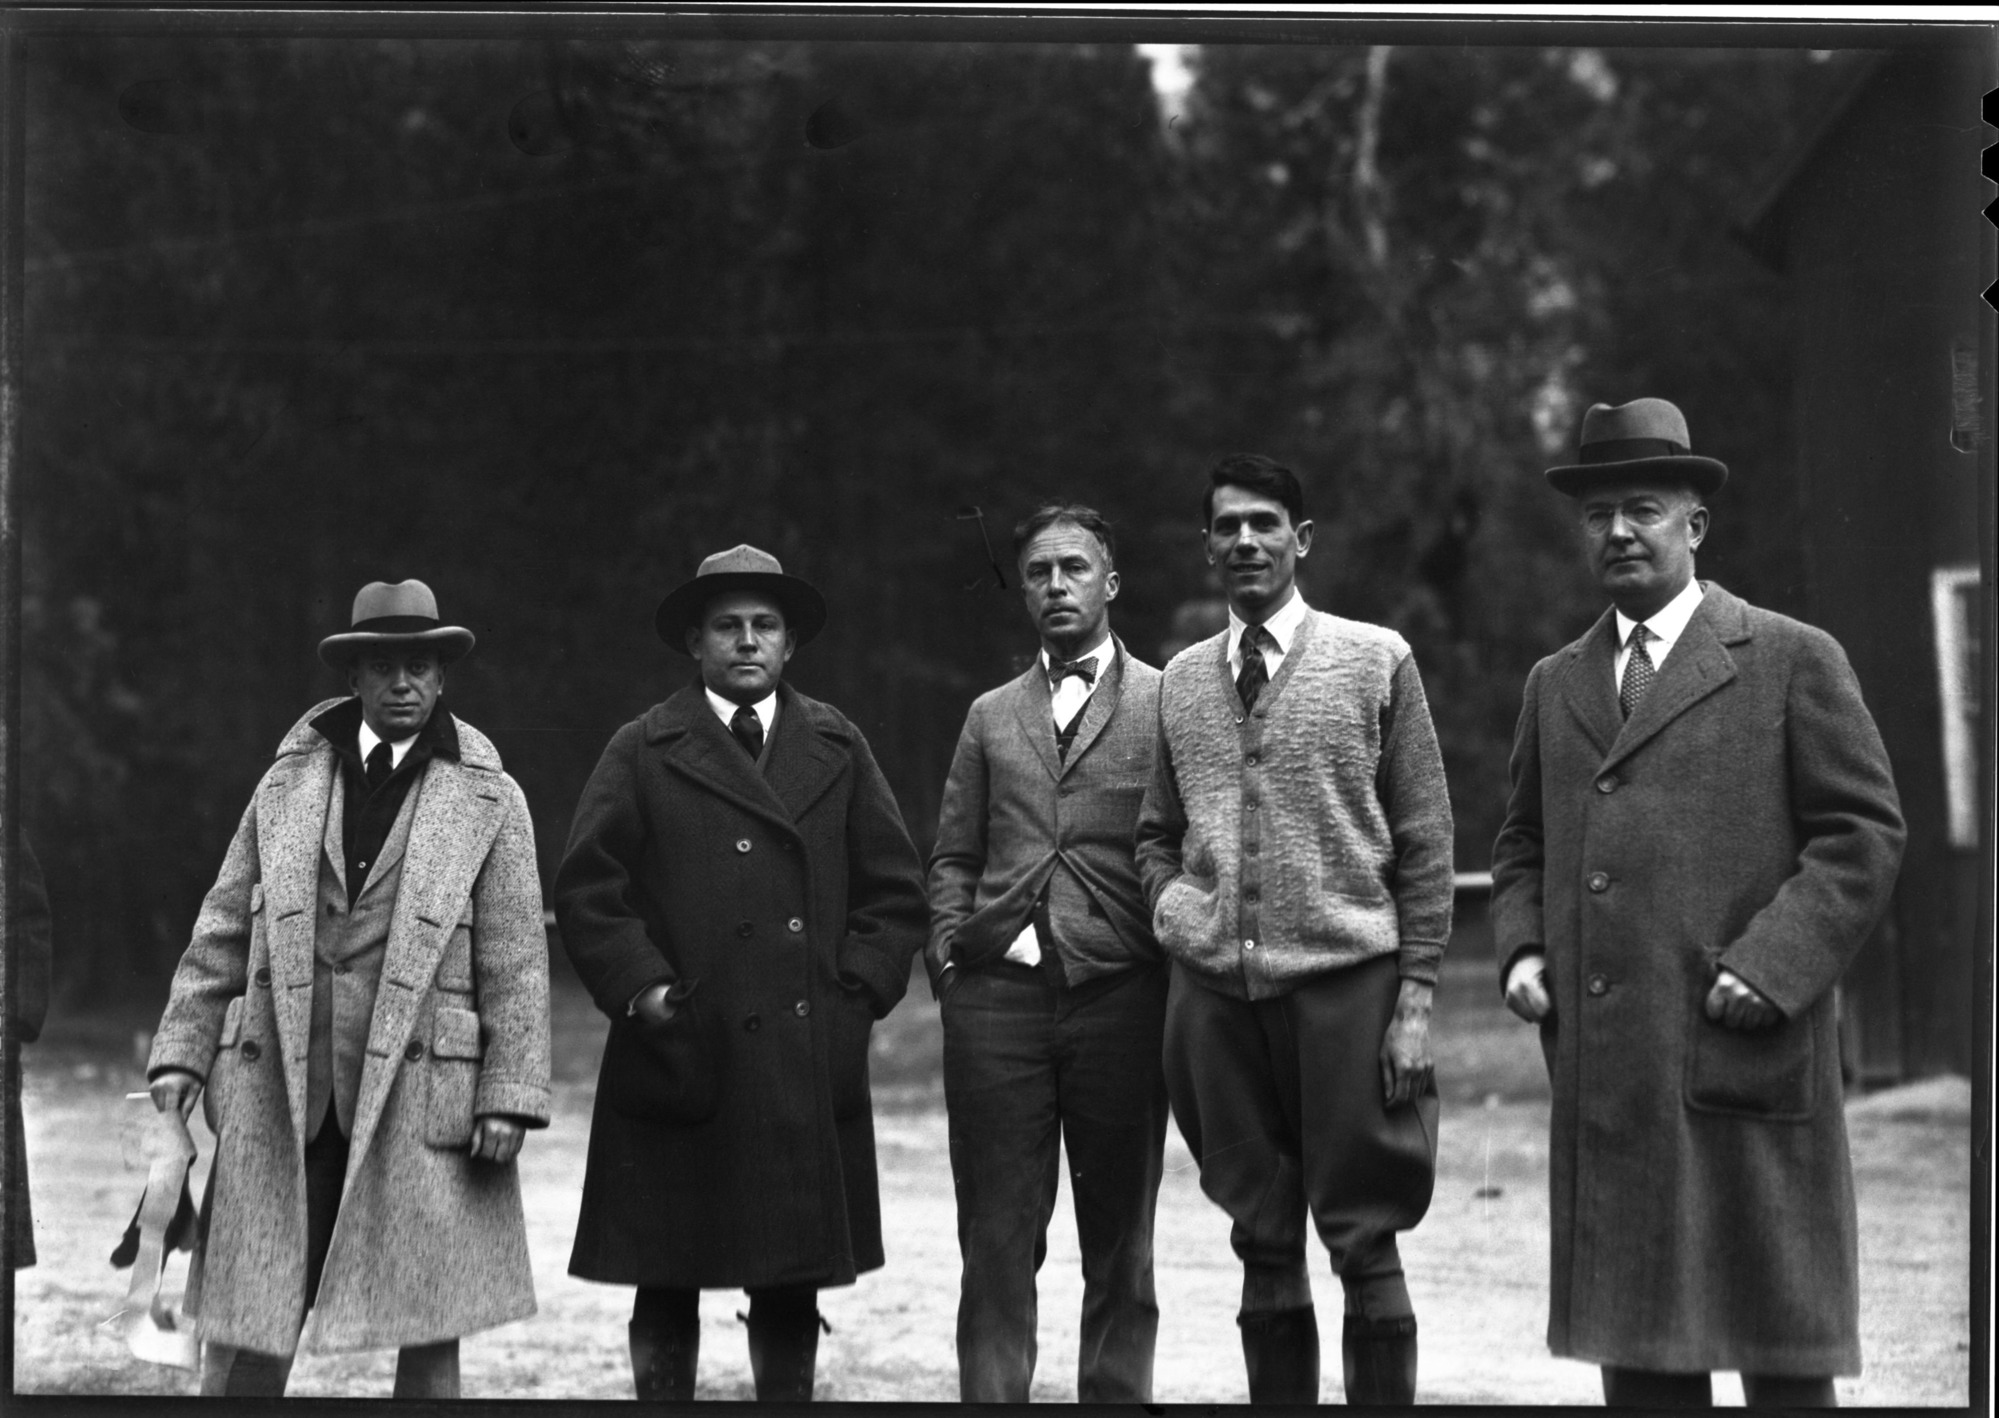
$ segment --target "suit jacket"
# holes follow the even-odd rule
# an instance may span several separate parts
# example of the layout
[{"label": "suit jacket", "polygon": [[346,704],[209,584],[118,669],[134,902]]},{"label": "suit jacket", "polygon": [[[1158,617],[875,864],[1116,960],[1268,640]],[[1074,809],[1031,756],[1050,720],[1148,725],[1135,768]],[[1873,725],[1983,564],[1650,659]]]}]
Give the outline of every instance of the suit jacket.
[{"label": "suit jacket", "polygon": [[186,1301],[202,1339],[273,1353],[344,1351],[436,1342],[527,1316],[535,1310],[517,1171],[467,1156],[475,1115],[507,1114],[537,1127],[548,1120],[547,944],[528,806],[487,738],[458,720],[461,760],[432,759],[411,792],[414,803],[399,863],[377,862],[377,872],[400,871],[354,1110],[349,1169],[316,1304],[302,1337],[306,1249],[304,1160],[316,930],[326,870],[344,880],[344,855],[327,819],[340,794],[336,752],[311,724],[328,700],[290,730],[249,804],[197,919],[156,1036],[148,1073],[180,1068],[206,1078],[205,1101],[218,1135],[204,1240]]},{"label": "suit jacket", "polygon": [[975,699],[962,729],[945,789],[928,881],[933,923],[925,958],[934,992],[944,963],[971,970],[1000,958],[1025,926],[1044,887],[1068,978],[1073,985],[1161,957],[1134,859],[1135,828],[1157,741],[1160,671],[1136,660],[1114,636],[1111,662],[1088,700],[1066,760],[1058,753],[1047,677],[1038,661],[1023,675]]},{"label": "suit jacket", "polygon": [[[1905,835],[1886,753],[1842,650],[1826,633],[1747,604],[1713,584],[1631,719],[1622,720],[1614,687],[1615,619],[1608,611],[1584,637],[1540,662],[1529,676],[1514,746],[1507,817],[1494,849],[1493,927],[1502,971],[1522,948],[1544,947],[1554,1010],[1541,1029],[1552,1082],[1550,1344],[1556,1354],[1651,1369],[1820,1374],[1858,1372],[1856,1220],[1844,1125],[1833,987],[1888,903]],[[1705,1019],[1702,1004],[1720,966],[1733,970],[1780,1007],[1784,1022],[1764,1031],[1733,1031]]]},{"label": "suit jacket", "polygon": [[919,862],[890,789],[859,730],[836,709],[780,685],[778,716],[761,770],[717,718],[697,681],[616,731],[580,797],[554,893],[561,936],[580,978],[622,1038],[629,1001],[648,984],[665,979],[720,1027],[690,1045],[715,1049],[712,1096],[680,1115],[638,1106],[618,1068],[637,1051],[607,1047],[601,1067],[570,1273],[600,1282],[696,1288],[848,1283],[883,1260],[868,1073],[870,1026],[902,998],[927,924]]}]

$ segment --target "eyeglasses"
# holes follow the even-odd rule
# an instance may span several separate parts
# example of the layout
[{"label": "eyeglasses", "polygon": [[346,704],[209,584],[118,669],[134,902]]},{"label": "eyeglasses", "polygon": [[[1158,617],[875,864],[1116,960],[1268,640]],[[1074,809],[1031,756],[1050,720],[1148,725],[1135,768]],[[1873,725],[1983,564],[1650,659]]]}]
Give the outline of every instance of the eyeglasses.
[{"label": "eyeglasses", "polygon": [[1616,517],[1621,516],[1627,525],[1640,530],[1650,530],[1664,523],[1673,513],[1672,507],[1650,498],[1640,498],[1613,505],[1595,504],[1584,508],[1581,517],[1582,525],[1591,533],[1600,535],[1610,530]]}]

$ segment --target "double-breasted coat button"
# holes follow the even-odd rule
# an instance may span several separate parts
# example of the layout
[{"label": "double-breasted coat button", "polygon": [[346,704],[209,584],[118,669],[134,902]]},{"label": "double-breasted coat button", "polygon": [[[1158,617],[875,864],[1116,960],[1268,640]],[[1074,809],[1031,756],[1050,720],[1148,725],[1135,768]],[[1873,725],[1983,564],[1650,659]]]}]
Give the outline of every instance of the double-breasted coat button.
[{"label": "double-breasted coat button", "polygon": [[255,971],[254,978],[256,985],[268,987],[271,982],[271,973],[268,967],[261,966]]},{"label": "double-breasted coat button", "polygon": [[747,853],[751,850],[752,846],[750,839],[746,838],[740,838],[735,844],[735,849],[740,853]]},{"label": "double-breasted coat button", "polygon": [[1619,785],[1619,780],[1613,775],[1605,775],[1597,780],[1595,785],[1598,792],[1606,795],[1614,792]]},{"label": "double-breasted coat button", "polygon": [[760,1015],[751,1012],[744,1020],[744,1029],[748,1032],[755,1032],[759,1030],[761,1025]]},{"label": "double-breasted coat button", "polygon": [[406,1047],[404,1053],[406,1060],[413,1062],[420,1060],[423,1056],[424,1046],[421,1041],[412,1039]]},{"label": "double-breasted coat button", "polygon": [[808,1001],[800,1000],[793,1007],[795,1015],[802,1017],[809,1015],[810,1011],[810,1006]]},{"label": "double-breasted coat button", "polygon": [[790,932],[795,934],[800,933],[804,930],[804,924],[801,918],[793,917],[787,921],[787,928]]},{"label": "double-breasted coat button", "polygon": [[1601,893],[1607,890],[1609,883],[1608,875],[1599,871],[1590,874],[1587,880],[1588,889],[1593,893]]},{"label": "double-breasted coat button", "polygon": [[254,1061],[260,1057],[261,1051],[260,1045],[254,1040],[247,1040],[241,1046],[241,1056],[247,1060]]},{"label": "double-breasted coat button", "polygon": [[740,922],[737,928],[737,936],[746,938],[753,934],[754,927],[752,923],[748,921]]},{"label": "double-breasted coat button", "polygon": [[1609,983],[1605,976],[1599,973],[1590,975],[1587,982],[1587,991],[1593,996],[1601,996],[1607,993],[1609,987]]}]

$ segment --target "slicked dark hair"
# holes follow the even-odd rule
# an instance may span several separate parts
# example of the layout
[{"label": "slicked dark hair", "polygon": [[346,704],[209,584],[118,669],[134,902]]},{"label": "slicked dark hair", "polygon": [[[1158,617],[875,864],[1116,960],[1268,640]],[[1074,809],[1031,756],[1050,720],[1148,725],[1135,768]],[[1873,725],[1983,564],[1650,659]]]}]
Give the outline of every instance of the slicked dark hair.
[{"label": "slicked dark hair", "polygon": [[1103,548],[1107,570],[1115,568],[1115,538],[1111,524],[1101,513],[1090,507],[1079,503],[1050,501],[1042,504],[1016,525],[1013,532],[1014,558],[1017,566],[1027,545],[1038,535],[1052,525],[1064,522],[1070,523],[1093,536]]},{"label": "slicked dark hair", "polygon": [[1233,485],[1280,502],[1286,510],[1294,527],[1304,521],[1304,501],[1302,487],[1295,473],[1289,468],[1265,456],[1254,454],[1232,454],[1219,461],[1209,472],[1209,487],[1203,498],[1203,530],[1212,525],[1214,492],[1219,487]]}]

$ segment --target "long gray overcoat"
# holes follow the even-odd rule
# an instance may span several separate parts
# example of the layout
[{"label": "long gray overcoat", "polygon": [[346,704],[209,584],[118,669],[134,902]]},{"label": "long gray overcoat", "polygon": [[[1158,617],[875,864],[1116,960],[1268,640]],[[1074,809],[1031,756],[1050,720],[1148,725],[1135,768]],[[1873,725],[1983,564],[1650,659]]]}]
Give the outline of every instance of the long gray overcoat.
[{"label": "long gray overcoat", "polygon": [[646,1117],[620,1105],[617,1052],[608,1047],[596,1097],[571,1274],[609,1283],[702,1288],[844,1284],[883,1261],[867,1059],[871,1024],[901,1000],[928,922],[920,865],[891,792],[859,730],[836,710],[786,687],[761,771],[717,718],[698,683],[679,691],[613,735],[581,796],[554,891],[560,933],[581,978],[615,1029],[625,1027],[629,1002],[650,984],[670,980],[716,1026],[702,1044],[719,1086],[712,1104],[685,1118]]},{"label": "long gray overcoat", "polygon": [[[1856,1217],[1844,1121],[1833,987],[1888,903],[1905,836],[1886,752],[1844,654],[1830,637],[1711,585],[1631,720],[1622,721],[1614,687],[1615,618],[1609,611],[1584,637],[1540,662],[1529,675],[1513,750],[1510,808],[1494,849],[1493,923],[1502,974],[1523,947],[1544,946],[1554,1010],[1540,1031],[1552,1081],[1550,1347],[1558,1355],[1653,1370],[1822,1375],[1859,1372]],[[1783,1022],[1763,1031],[1733,1031],[1705,1019],[1702,1005],[1719,965],[1731,969],[1780,1007]]]},{"label": "long gray overcoat", "polygon": [[148,1069],[184,1068],[206,1078],[205,1104],[218,1135],[205,1235],[186,1301],[203,1340],[272,1353],[345,1351],[437,1342],[524,1317],[535,1311],[517,1168],[468,1157],[475,1115],[506,1113],[537,1127],[548,1120],[547,945],[527,802],[484,735],[457,719],[461,759],[432,758],[418,784],[351,1133],[348,1173],[317,1300],[302,1336],[307,1221],[303,1153],[317,894],[328,807],[338,788],[336,753],[310,722],[338,700],[317,705],[288,733],[240,823],[181,960]]}]

